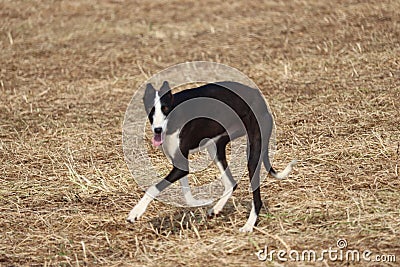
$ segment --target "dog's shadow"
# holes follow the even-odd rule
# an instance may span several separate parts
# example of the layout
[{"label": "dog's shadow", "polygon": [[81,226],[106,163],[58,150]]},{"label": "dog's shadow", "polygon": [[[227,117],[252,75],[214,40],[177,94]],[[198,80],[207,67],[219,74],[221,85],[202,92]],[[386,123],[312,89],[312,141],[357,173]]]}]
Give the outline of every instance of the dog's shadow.
[{"label": "dog's shadow", "polygon": [[[230,225],[235,222],[239,214],[241,218],[244,212],[246,220],[251,208],[251,201],[242,200],[244,201],[235,201],[235,206],[232,201],[228,201],[223,210],[217,215],[209,216],[208,211],[213,205],[203,207],[191,208],[181,208],[170,214],[164,214],[159,217],[155,217],[149,221],[151,227],[157,234],[166,235],[180,233],[186,230],[192,230],[196,231],[209,230],[219,227],[223,224],[224,226]],[[265,205],[262,212],[269,213],[267,206]],[[266,201],[263,202],[266,204]]]}]

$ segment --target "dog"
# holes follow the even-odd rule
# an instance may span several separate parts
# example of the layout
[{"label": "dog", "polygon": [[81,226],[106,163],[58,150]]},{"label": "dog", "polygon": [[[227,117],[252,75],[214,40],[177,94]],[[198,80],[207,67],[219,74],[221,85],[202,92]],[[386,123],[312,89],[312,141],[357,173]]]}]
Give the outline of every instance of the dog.
[{"label": "dog", "polygon": [[192,195],[188,184],[187,175],[189,174],[188,159],[189,154],[200,149],[206,148],[220,171],[224,191],[223,195],[207,213],[211,216],[219,214],[237,186],[236,182],[233,178],[228,166],[226,156],[226,146],[230,141],[243,136],[247,136],[247,165],[253,197],[252,206],[247,222],[239,231],[244,232],[252,232],[257,220],[262,204],[260,193],[260,170],[262,163],[270,175],[278,179],[283,179],[290,173],[296,161],[290,162],[282,172],[276,172],[271,166],[268,153],[268,147],[273,125],[273,118],[260,91],[237,82],[230,81],[211,83],[172,94],[169,84],[166,80],[158,91],[151,84],[147,84],[143,100],[153,134],[152,141],[153,146],[162,147],[165,155],[171,160],[173,167],[169,174],[159,182],[149,187],[142,198],[130,212],[127,221],[133,222],[141,217],[149,204],[157,195],[171,184],[180,180],[185,199],[190,206],[198,206],[209,204],[208,200],[195,199]]}]

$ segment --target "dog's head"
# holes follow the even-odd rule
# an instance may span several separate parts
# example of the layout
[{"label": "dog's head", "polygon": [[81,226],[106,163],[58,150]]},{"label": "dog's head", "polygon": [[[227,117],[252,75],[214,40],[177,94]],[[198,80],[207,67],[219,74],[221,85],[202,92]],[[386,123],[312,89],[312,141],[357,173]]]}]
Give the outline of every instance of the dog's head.
[{"label": "dog's head", "polygon": [[144,104],[151,126],[152,131],[154,135],[152,139],[152,144],[155,146],[159,146],[163,143],[165,135],[168,119],[167,117],[170,112],[172,108],[173,102],[173,96],[169,85],[167,81],[164,81],[159,91],[155,90],[151,83],[147,84],[145,92],[143,99]]}]

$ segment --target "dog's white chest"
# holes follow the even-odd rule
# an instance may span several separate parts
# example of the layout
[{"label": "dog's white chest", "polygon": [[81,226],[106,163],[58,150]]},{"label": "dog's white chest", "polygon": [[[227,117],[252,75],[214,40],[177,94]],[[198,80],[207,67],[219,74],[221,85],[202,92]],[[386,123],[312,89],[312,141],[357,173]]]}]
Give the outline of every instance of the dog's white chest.
[{"label": "dog's white chest", "polygon": [[179,130],[178,130],[173,133],[165,136],[165,139],[162,145],[163,150],[165,155],[170,159],[172,159],[178,150],[179,148]]}]

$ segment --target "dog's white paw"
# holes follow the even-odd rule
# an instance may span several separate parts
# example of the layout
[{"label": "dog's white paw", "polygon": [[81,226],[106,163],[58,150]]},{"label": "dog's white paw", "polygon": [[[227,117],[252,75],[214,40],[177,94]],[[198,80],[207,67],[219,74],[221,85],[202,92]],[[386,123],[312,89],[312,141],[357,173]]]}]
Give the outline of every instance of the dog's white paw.
[{"label": "dog's white paw", "polygon": [[139,203],[138,205],[137,205],[131,210],[127,219],[128,222],[132,223],[134,222],[142,216],[146,209],[146,206]]},{"label": "dog's white paw", "polygon": [[253,226],[251,225],[246,224],[241,228],[239,230],[240,232],[245,233],[249,233],[253,232]]},{"label": "dog's white paw", "polygon": [[212,199],[201,199],[189,198],[191,199],[186,199],[186,203],[191,207],[195,207],[207,205],[211,204],[213,202]]},{"label": "dog's white paw", "polygon": [[211,209],[209,209],[207,213],[209,217],[212,217],[217,215],[218,213],[219,212],[215,212],[213,207],[212,209],[211,207]]},{"label": "dog's white paw", "polygon": [[203,198],[199,199],[194,199],[187,204],[192,207],[196,207],[210,205],[212,203],[212,199]]},{"label": "dog's white paw", "polygon": [[217,216],[223,209],[226,203],[227,199],[227,198],[223,199],[220,199],[212,208],[208,210],[208,216],[213,217],[213,216]]},{"label": "dog's white paw", "polygon": [[223,209],[218,208],[214,206],[214,207],[208,210],[208,216],[211,217],[217,216],[222,210]]}]

